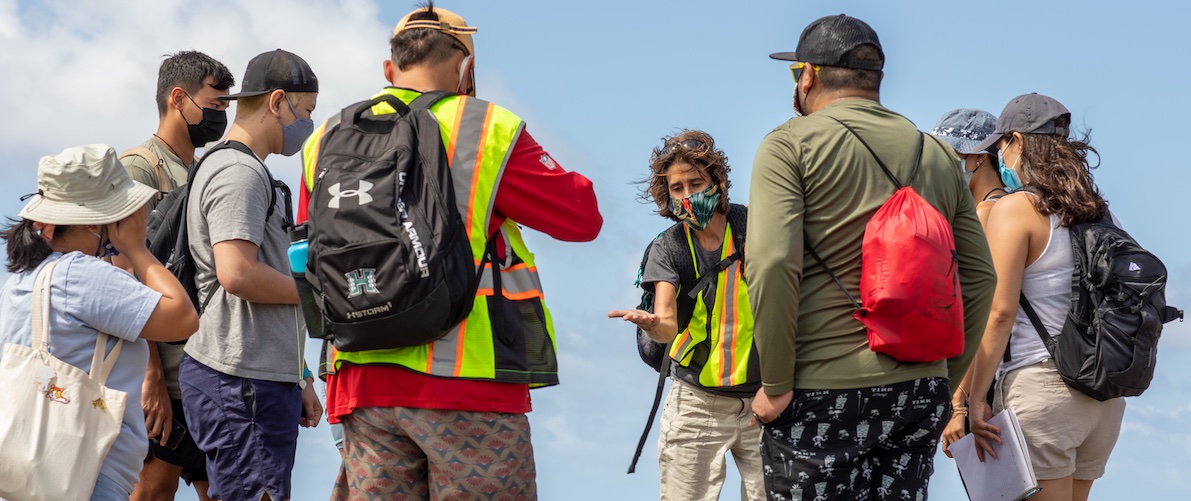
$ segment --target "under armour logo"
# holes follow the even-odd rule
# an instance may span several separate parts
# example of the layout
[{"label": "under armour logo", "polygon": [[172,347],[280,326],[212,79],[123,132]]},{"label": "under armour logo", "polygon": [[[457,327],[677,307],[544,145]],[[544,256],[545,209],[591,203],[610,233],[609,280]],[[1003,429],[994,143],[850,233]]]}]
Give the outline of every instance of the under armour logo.
[{"label": "under armour logo", "polygon": [[1130,262],[1128,269],[1131,272],[1139,272],[1142,270],[1141,267],[1134,262]]},{"label": "under armour logo", "polygon": [[367,193],[373,187],[372,183],[361,180],[359,183],[359,189],[353,190],[341,191],[341,183],[336,183],[328,188],[328,193],[333,197],[328,204],[328,208],[340,209],[340,198],[346,198],[359,197],[359,205],[365,205],[373,201],[373,197]]},{"label": "under armour logo", "polygon": [[361,268],[345,274],[348,282],[349,292],[348,297],[351,298],[359,296],[363,294],[378,294],[379,292],[376,286],[375,269],[369,268],[365,269]]}]

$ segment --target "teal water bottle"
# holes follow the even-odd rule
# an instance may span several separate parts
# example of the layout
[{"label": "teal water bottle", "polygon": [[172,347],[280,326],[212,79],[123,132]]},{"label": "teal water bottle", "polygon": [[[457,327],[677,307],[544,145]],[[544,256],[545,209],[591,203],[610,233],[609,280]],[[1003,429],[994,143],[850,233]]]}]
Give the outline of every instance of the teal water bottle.
[{"label": "teal water bottle", "polygon": [[308,225],[304,223],[289,228],[289,234],[291,243],[288,249],[288,255],[292,274],[298,291],[302,313],[305,319],[308,333],[312,338],[324,338],[321,312],[315,299],[317,293],[307,277],[308,251]]},{"label": "teal water bottle", "polygon": [[288,254],[291,267],[291,272],[295,275],[304,274],[306,271],[308,255],[308,242],[305,238],[299,241],[292,242],[288,250]]}]

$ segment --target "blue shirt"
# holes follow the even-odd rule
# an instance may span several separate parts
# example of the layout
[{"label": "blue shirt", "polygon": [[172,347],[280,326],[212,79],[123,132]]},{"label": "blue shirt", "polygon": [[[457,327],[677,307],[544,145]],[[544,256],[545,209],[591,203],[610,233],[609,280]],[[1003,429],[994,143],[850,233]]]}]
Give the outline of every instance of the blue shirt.
[{"label": "blue shirt", "polygon": [[[77,252],[54,253],[36,269],[10,276],[0,290],[0,346],[6,343],[32,346],[32,301],[35,278],[41,267],[56,259],[58,263],[51,277],[49,329],[51,355],[88,373],[98,333],[102,332],[127,341],[105,385],[128,394],[121,430],[102,466],[101,473],[131,492],[142,468],[148,445],[144,415],[140,402],[141,389],[148,361],[148,344],[138,337],[162,295],[140,283],[127,272],[93,257]],[[107,346],[108,353],[115,346],[116,340],[110,339]]]}]

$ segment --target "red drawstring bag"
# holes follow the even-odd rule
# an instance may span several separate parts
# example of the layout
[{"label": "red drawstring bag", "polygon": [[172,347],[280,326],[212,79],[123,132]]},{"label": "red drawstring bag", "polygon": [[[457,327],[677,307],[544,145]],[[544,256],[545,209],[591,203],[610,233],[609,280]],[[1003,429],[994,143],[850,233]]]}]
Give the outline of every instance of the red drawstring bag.
[{"label": "red drawstring bag", "polygon": [[920,135],[917,160],[909,181],[903,186],[866,143],[850,128],[844,125],[870,152],[897,189],[867,223],[862,250],[862,272],[859,304],[812,248],[808,246],[812,255],[845,293],[856,309],[854,316],[866,326],[870,349],[904,362],[931,362],[960,355],[964,349],[963,305],[958,276],[958,260],[951,226],[945,217],[910,186],[921,164],[924,135]]}]

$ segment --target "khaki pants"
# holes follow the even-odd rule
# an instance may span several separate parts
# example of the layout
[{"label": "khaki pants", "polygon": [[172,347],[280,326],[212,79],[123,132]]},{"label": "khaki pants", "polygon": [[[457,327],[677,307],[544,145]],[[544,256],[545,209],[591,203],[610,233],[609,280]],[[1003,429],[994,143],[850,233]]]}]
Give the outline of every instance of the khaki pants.
[{"label": "khaki pants", "polygon": [[765,500],[760,449],[761,429],[753,420],[751,408],[753,398],[736,398],[710,394],[674,378],[666,400],[661,421],[661,430],[658,444],[661,479],[661,499],[675,501],[717,500],[725,479],[726,469],[726,453],[731,452],[742,480],[741,500]]}]

